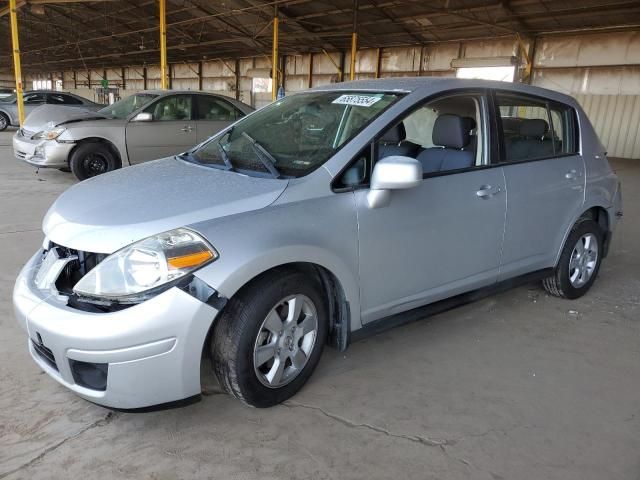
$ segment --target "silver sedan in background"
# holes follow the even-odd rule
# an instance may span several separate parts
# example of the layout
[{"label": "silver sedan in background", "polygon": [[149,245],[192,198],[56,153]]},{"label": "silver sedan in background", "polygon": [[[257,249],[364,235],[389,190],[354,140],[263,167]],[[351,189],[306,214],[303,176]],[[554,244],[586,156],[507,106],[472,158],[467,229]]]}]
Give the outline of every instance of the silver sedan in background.
[{"label": "silver sedan in background", "polygon": [[[44,105],[50,105],[68,107],[75,109],[80,108],[84,110],[97,110],[103,107],[103,106],[82,97],[70,93],[50,90],[40,90],[36,91],[27,91],[23,93],[25,115],[29,115],[34,110]],[[0,132],[11,126],[19,126],[18,110],[16,96],[15,92],[9,95],[0,99]]]},{"label": "silver sedan in background", "polygon": [[252,111],[252,107],[228,97],[201,92],[185,91],[159,91],[140,92],[97,111],[46,106],[35,111],[27,118],[23,127],[16,132],[13,139],[14,154],[17,158],[40,168],[70,169],[80,181],[125,166],[176,154],[186,151]]}]

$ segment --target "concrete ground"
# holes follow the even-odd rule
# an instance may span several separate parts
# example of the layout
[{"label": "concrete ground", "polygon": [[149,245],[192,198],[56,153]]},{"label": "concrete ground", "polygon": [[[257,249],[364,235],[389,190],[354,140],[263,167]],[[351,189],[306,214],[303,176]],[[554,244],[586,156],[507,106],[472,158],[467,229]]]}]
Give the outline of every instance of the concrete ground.
[{"label": "concrete ground", "polygon": [[640,162],[614,162],[623,183],[625,218],[591,293],[576,302],[549,297],[536,283],[353,344],[344,355],[328,348],[309,384],[287,404],[266,410],[249,409],[210,386],[201,402],[187,407],[150,413],[117,413],[81,400],[41,372],[28,355],[25,336],[13,318],[10,296],[17,271],[41,243],[40,221],[51,202],[74,181],[71,175],[55,171],[39,171],[17,163],[11,156],[10,132],[0,133],[0,362],[0,479],[100,478],[163,479],[189,478],[246,479],[521,479],[640,479]]}]

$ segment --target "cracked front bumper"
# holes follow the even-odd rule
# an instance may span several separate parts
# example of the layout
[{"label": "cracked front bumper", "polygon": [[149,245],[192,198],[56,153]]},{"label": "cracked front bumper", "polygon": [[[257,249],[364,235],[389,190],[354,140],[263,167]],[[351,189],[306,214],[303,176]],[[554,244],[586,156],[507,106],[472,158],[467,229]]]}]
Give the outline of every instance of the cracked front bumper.
[{"label": "cracked front bumper", "polygon": [[[69,307],[57,296],[37,289],[33,281],[41,256],[38,252],[25,266],[17,279],[13,294],[13,300],[16,317],[28,335],[29,350],[36,363],[51,377],[87,400],[109,407],[130,409],[150,406],[188,398],[200,393],[200,362],[205,338],[218,310],[177,288],[172,288],[147,301],[123,310],[107,313],[91,313]],[[105,391],[87,388],[76,382],[72,370],[73,361],[108,365]]]},{"label": "cracked front bumper", "polygon": [[40,168],[63,168],[68,167],[68,160],[69,154],[75,145],[74,143],[60,143],[54,140],[32,140],[21,135],[19,130],[13,137],[13,144],[14,156],[18,159]]}]

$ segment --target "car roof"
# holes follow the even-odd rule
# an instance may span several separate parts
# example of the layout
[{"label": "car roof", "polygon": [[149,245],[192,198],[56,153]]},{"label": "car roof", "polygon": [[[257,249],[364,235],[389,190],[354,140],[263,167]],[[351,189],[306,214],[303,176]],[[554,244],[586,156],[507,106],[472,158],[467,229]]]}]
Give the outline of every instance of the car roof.
[{"label": "car roof", "polygon": [[171,90],[154,89],[146,90],[137,93],[146,94],[166,95],[171,94],[202,94],[214,96],[224,98],[230,98],[219,94],[204,91],[196,90]]},{"label": "car roof", "polygon": [[362,90],[370,90],[390,92],[396,91],[410,93],[428,88],[432,90],[479,89],[488,89],[505,90],[549,98],[566,103],[575,104],[575,100],[571,97],[556,91],[521,83],[484,80],[476,79],[466,79],[447,77],[395,77],[391,78],[360,80],[330,84],[313,88],[306,91],[343,90],[347,91]]}]

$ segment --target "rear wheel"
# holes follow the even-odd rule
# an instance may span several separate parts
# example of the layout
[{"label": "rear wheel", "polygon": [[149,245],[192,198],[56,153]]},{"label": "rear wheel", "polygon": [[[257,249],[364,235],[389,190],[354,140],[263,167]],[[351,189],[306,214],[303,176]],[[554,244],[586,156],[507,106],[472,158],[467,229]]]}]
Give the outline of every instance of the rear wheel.
[{"label": "rear wheel", "polygon": [[211,344],[213,368],[222,387],[228,392],[250,406],[267,407],[277,404],[293,396],[304,384],[311,375],[319,361],[328,330],[327,311],[319,283],[299,271],[280,270],[262,277],[229,301],[216,326]]},{"label": "rear wheel", "polygon": [[6,114],[2,113],[0,113],[0,131],[4,131],[10,125],[10,121]]},{"label": "rear wheel", "polygon": [[84,180],[119,168],[119,162],[111,150],[107,145],[100,143],[85,143],[78,146],[74,151],[70,160],[70,168],[74,175],[80,180]]},{"label": "rear wheel", "polygon": [[543,285],[547,292],[555,296],[571,299],[579,298],[587,292],[594,282],[600,267],[603,249],[603,235],[600,225],[590,218],[582,218],[574,226],[566,241],[559,261],[553,275],[543,280]]}]

